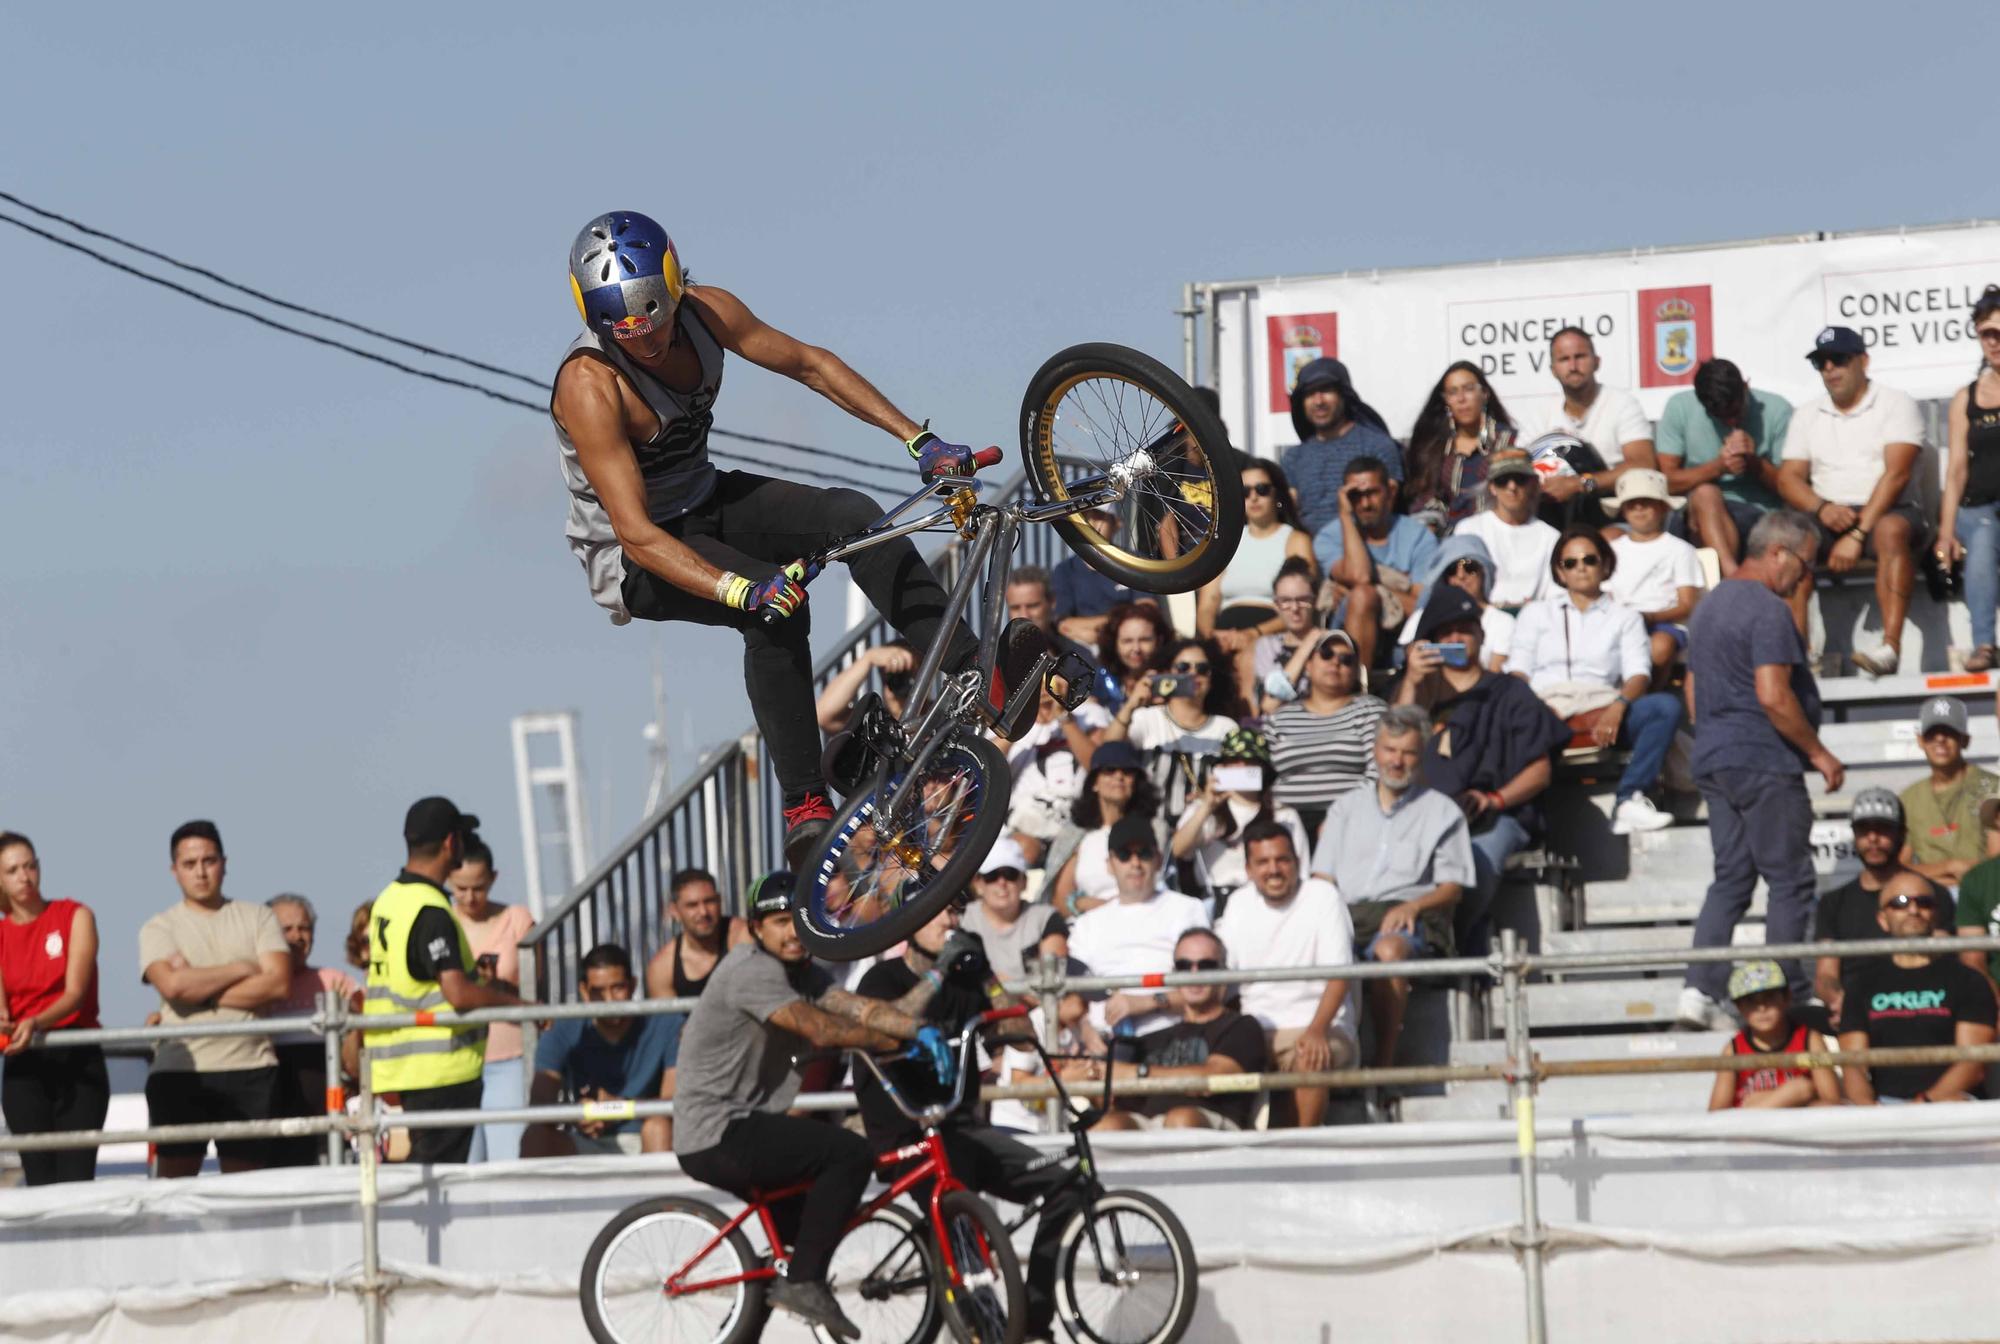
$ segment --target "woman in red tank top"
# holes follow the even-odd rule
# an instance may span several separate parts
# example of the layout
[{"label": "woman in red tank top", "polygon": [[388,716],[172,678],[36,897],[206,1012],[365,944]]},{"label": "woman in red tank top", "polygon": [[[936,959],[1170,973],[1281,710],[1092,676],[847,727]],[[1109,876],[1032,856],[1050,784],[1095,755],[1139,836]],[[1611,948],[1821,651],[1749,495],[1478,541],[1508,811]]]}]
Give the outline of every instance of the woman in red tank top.
[{"label": "woman in red tank top", "polygon": [[[95,1046],[46,1047],[39,1038],[52,1029],[98,1027],[96,923],[90,910],[76,901],[43,899],[39,860],[31,841],[18,833],[0,832],[0,1036],[7,1037],[5,1073],[0,1075],[0,1108],[12,1133],[27,1134],[102,1128],[110,1091],[101,1049]],[[95,1178],[96,1148],[22,1154],[24,1173],[29,1186]]]},{"label": "woman in red tank top", "polygon": [[[1723,1053],[1727,1056],[1824,1052],[1828,1048],[1821,1034],[1791,1019],[1791,997],[1783,970],[1775,961],[1754,961],[1740,964],[1730,976],[1729,993],[1746,1028],[1736,1033]],[[1832,1069],[1785,1066],[1717,1073],[1708,1109],[1797,1107],[1840,1104],[1839,1088]]]}]

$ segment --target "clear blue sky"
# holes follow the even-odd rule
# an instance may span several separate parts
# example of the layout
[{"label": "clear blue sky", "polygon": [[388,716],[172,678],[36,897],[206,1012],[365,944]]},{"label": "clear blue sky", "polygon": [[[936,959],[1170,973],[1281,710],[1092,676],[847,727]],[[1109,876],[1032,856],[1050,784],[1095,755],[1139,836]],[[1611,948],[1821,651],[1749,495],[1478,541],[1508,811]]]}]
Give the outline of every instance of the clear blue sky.
[{"label": "clear blue sky", "polygon": [[[562,267],[569,238],[595,212],[634,207],[666,222],[696,278],[731,287],[771,322],[833,349],[947,436],[1011,444],[1021,386],[1046,354],[1080,339],[1122,340],[1179,363],[1175,307],[1183,281],[1960,219],[1993,210],[1979,145],[1992,117],[1976,61],[1995,28],[1989,5],[1876,6],[1021,5],[620,7],[525,17],[522,5],[127,8],[83,23],[69,10],[15,6],[5,19],[5,189],[303,301],[527,371],[549,371],[576,326]],[[107,1020],[134,1023],[149,1003],[136,981],[136,926],[173,899],[165,837],[186,817],[216,818],[231,854],[230,895],[304,890],[322,907],[322,942],[396,870],[403,807],[436,790],[485,815],[504,869],[519,872],[507,720],[532,707],[580,710],[594,807],[609,781],[614,835],[634,824],[644,788],[650,630],[606,623],[562,543],[563,504],[546,421],[259,330],[0,226],[0,502],[0,822],[39,841],[49,890],[98,908]],[[719,424],[897,460],[899,446],[780,379],[736,365],[718,407]],[[733,637],[673,628],[673,743],[681,763],[748,717]]]}]

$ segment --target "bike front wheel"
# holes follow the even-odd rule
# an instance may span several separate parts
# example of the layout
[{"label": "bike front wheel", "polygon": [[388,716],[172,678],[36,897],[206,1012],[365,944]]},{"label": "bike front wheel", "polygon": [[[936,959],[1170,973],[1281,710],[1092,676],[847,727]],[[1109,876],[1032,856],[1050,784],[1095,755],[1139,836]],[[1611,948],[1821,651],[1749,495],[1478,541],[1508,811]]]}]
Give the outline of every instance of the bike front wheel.
[{"label": "bike front wheel", "polygon": [[1055,524],[1063,541],[1093,569],[1123,585],[1160,595],[1190,591],[1222,574],[1237,549],[1245,523],[1240,468],[1218,415],[1178,376],[1145,354],[1119,345],[1098,343],[1073,346],[1050,358],[1028,384],[1021,415],[1021,447],[1040,499],[1053,502],[1112,495],[1106,506],[1117,521],[1104,533],[1078,513],[1059,519]]},{"label": "bike front wheel", "polygon": [[1195,1310],[1198,1291],[1198,1269],[1192,1245],[1180,1220],[1166,1204],[1142,1191],[1121,1190],[1104,1193],[1066,1225],[1058,1248],[1057,1307],[1075,1339],[1093,1344],[1172,1344],[1183,1337]]},{"label": "bike front wheel", "polygon": [[939,1202],[940,1235],[951,1254],[953,1270],[943,1271],[940,1257],[943,1317],[958,1344],[1019,1344],[1025,1333],[1026,1293],[1019,1262],[1005,1225],[986,1202],[969,1190],[960,1189],[944,1194]]},{"label": "bike front wheel", "polygon": [[718,1237],[729,1221],[718,1209],[696,1200],[667,1197],[640,1202],[620,1212],[598,1234],[585,1257],[579,1292],[586,1325],[595,1344],[748,1344],[760,1337],[769,1311],[764,1281],[743,1278],[763,1265],[740,1228]]},{"label": "bike front wheel", "polygon": [[801,896],[794,910],[795,927],[809,953],[832,961],[850,961],[873,955],[909,938],[962,890],[984,860],[1004,825],[1011,793],[1011,775],[1000,749],[974,733],[952,729],[927,759],[894,818],[884,814],[908,771],[900,761],[879,768],[834,817],[825,839],[797,877]]},{"label": "bike front wheel", "polygon": [[[942,1325],[941,1288],[934,1246],[925,1219],[898,1203],[883,1206],[848,1231],[836,1247],[829,1268],[828,1283],[844,1314],[860,1328],[864,1344],[931,1344]],[[815,1327],[815,1338],[822,1344],[839,1344],[838,1338],[822,1327]]]}]

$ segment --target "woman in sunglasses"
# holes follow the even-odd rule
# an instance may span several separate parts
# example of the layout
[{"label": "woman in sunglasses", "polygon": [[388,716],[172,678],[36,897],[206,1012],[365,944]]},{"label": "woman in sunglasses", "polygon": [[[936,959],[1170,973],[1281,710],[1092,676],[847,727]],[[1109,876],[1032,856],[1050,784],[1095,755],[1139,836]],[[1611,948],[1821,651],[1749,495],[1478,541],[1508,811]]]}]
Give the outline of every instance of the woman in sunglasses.
[{"label": "woman in sunglasses", "polygon": [[1629,749],[1630,756],[1617,785],[1612,828],[1615,834],[1657,830],[1673,824],[1671,815],[1656,809],[1646,792],[1656,784],[1683,717],[1683,702],[1677,695],[1650,692],[1652,665],[1649,639],[1640,613],[1603,594],[1604,584],[1616,567],[1616,555],[1595,527],[1578,523],[1561,535],[1551,562],[1551,575],[1563,591],[1526,606],[1519,615],[1508,666],[1527,681],[1539,697],[1574,730],[1573,746]]},{"label": "woman in sunglasses", "polygon": [[[1276,804],[1295,810],[1307,835],[1314,835],[1334,801],[1374,775],[1373,733],[1386,705],[1368,693],[1354,640],[1343,629],[1324,632],[1305,651],[1302,672],[1306,688],[1301,698],[1279,708],[1265,723],[1276,777],[1271,796]],[[1296,851],[1309,854],[1309,846]]]},{"label": "woman in sunglasses", "polygon": [[[1504,670],[1516,622],[1515,616],[1489,603],[1488,596],[1493,584],[1494,568],[1491,552],[1479,537],[1462,533],[1444,538],[1431,565],[1418,577],[1428,598],[1440,584],[1455,587],[1471,596],[1479,606],[1483,639],[1482,656],[1489,670]],[[1423,610],[1421,605],[1413,618],[1405,622],[1399,641],[1398,659],[1402,659],[1418,628]]]},{"label": "woman in sunglasses", "polygon": [[1276,803],[1271,795],[1276,776],[1269,740],[1257,730],[1240,728],[1224,737],[1204,787],[1190,801],[1171,840],[1173,859],[1190,865],[1213,905],[1212,914],[1220,914],[1219,900],[1248,881],[1243,838],[1247,826],[1257,821],[1274,821],[1291,831],[1295,854],[1310,853],[1305,827],[1295,808]]},{"label": "woman in sunglasses", "polygon": [[1967,672],[1986,672],[2000,662],[1996,649],[1996,606],[2000,606],[2000,285],[1988,285],[1972,309],[1972,323],[1980,344],[1981,364],[1971,383],[1953,396],[1948,413],[1948,456],[1936,558],[1944,569],[1963,560],[1965,597],[1969,610],[1974,649],[1963,665]]},{"label": "woman in sunglasses", "polygon": [[1469,361],[1452,363],[1431,391],[1417,417],[1410,435],[1409,476],[1403,488],[1409,514],[1422,520],[1441,536],[1460,520],[1484,507],[1487,461],[1493,451],[1516,442],[1516,426],[1481,369]]},{"label": "woman in sunglasses", "polygon": [[1048,847],[1045,872],[1055,874],[1049,885],[1051,905],[1067,919],[1108,901],[1117,884],[1108,864],[1108,837],[1111,826],[1129,816],[1151,820],[1158,844],[1164,849],[1168,828],[1159,817],[1159,793],[1144,771],[1144,759],[1129,743],[1104,743],[1096,749],[1080,793],[1070,810],[1070,819]]},{"label": "woman in sunglasses", "polygon": [[1162,797],[1164,816],[1178,816],[1190,795],[1200,787],[1216,743],[1239,726],[1236,716],[1244,713],[1237,693],[1233,665],[1210,640],[1184,638],[1172,644],[1166,672],[1134,688],[1104,733],[1104,742],[1128,741],[1142,753],[1153,753],[1147,767]]},{"label": "woman in sunglasses", "polygon": [[1213,638],[1222,652],[1235,658],[1237,683],[1249,686],[1254,670],[1254,648],[1260,636],[1281,630],[1282,619],[1273,602],[1272,588],[1282,566],[1292,559],[1312,560],[1312,538],[1298,527],[1290,486],[1281,468],[1266,459],[1250,458],[1242,466],[1245,523],[1241,541],[1226,570],[1197,591],[1196,633]]}]

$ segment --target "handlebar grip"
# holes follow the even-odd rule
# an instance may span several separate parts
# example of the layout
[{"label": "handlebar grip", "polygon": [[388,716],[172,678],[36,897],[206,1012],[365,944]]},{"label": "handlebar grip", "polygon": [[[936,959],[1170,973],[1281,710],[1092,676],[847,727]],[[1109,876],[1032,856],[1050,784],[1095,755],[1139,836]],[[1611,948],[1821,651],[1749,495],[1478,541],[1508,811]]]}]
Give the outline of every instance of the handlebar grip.
[{"label": "handlebar grip", "polygon": [[11,1043],[11,1037],[4,1033],[0,1033],[0,1051],[4,1051]]},{"label": "handlebar grip", "polygon": [[973,461],[975,468],[981,469],[997,465],[1003,460],[1004,454],[998,446],[992,446],[975,451],[973,455]]},{"label": "handlebar grip", "polygon": [[982,1025],[988,1025],[1002,1021],[1029,1016],[1030,1008],[1025,1005],[1017,1004],[1015,1005],[987,1010],[981,1014],[979,1020]]}]

